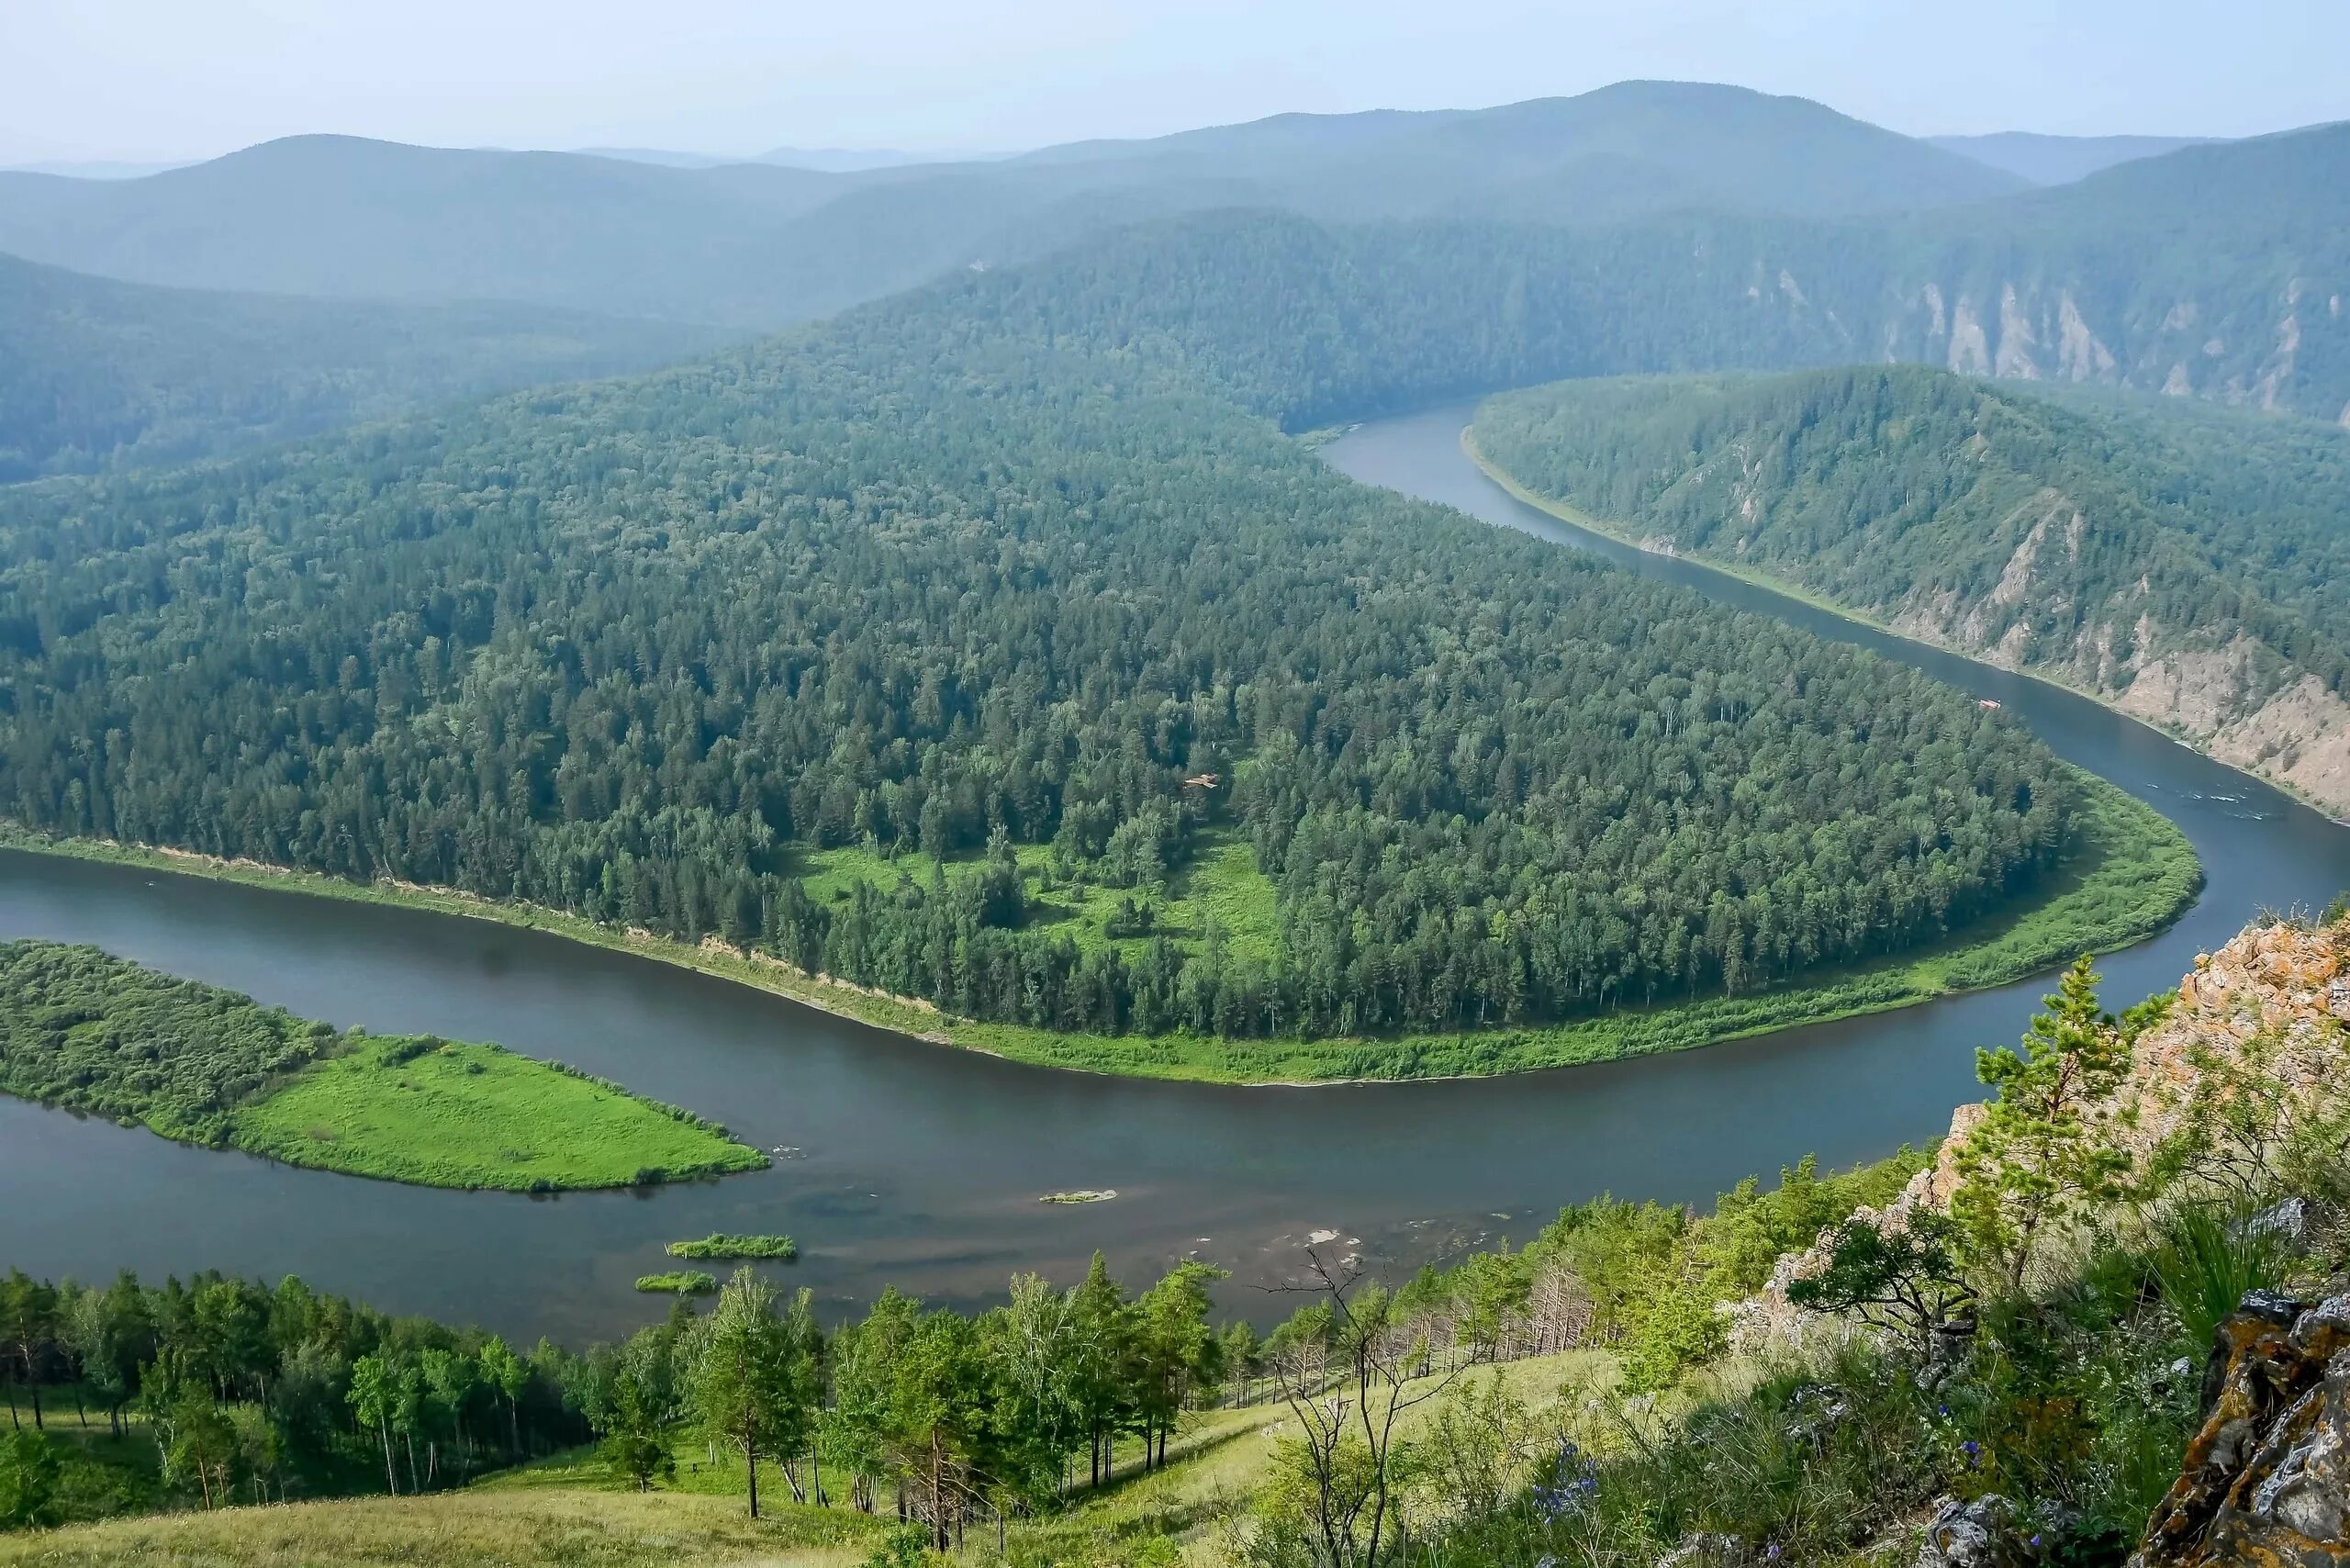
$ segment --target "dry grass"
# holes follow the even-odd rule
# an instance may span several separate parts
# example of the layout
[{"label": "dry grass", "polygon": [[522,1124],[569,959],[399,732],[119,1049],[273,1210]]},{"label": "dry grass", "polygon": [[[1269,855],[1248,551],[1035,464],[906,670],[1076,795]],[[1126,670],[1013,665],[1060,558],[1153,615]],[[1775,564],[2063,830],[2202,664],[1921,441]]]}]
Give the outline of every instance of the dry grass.
[{"label": "dry grass", "polygon": [[379,1498],[181,1514],[0,1538],[0,1565],[20,1568],[101,1568],[141,1564],[190,1568],[845,1568],[865,1559],[876,1521],[787,1507],[755,1525],[733,1499],[668,1495],[549,1491],[453,1492],[415,1498]]}]

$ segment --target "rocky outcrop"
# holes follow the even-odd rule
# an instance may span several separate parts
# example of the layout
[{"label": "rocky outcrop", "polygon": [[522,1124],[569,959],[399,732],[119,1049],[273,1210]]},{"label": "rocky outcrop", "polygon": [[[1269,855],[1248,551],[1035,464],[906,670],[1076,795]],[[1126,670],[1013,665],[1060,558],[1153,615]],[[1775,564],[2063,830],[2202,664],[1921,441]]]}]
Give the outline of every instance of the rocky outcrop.
[{"label": "rocky outcrop", "polygon": [[2205,1390],[2202,1424],[2188,1450],[2181,1476],[2154,1513],[2136,1568],[2208,1568],[2241,1564],[2299,1568],[2350,1568],[2350,1294],[2312,1306],[2256,1291],[2219,1327]]},{"label": "rocky outcrop", "polygon": [[[2145,1162],[2173,1140],[2210,1076],[2217,1070],[2257,1059],[2261,1078],[2288,1103],[2311,1105],[2350,1086],[2350,917],[2328,924],[2279,921],[2255,924],[2215,952],[2199,955],[2161,1020],[2135,1038],[2130,1077],[2121,1092],[2130,1113],[2117,1121],[2133,1158]],[[1788,1287],[1827,1266],[1828,1250],[1818,1246],[1781,1257],[1762,1292],[1727,1309],[1733,1343],[1751,1350],[1790,1345],[1820,1331],[1838,1331],[1791,1303]],[[1935,1164],[1919,1172],[1892,1202],[1877,1209],[1862,1209],[1855,1217],[1882,1227],[1900,1228],[1920,1209],[1945,1210],[1959,1181],[1953,1160],[1986,1110],[1979,1103],[1957,1107]]]}]

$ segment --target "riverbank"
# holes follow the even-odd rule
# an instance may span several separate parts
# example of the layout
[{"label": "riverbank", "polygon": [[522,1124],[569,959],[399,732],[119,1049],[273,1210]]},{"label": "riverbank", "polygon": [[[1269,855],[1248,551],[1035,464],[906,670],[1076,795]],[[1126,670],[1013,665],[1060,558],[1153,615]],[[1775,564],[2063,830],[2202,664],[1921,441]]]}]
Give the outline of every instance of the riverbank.
[{"label": "riverbank", "polygon": [[1030,1065],[1095,1073],[1218,1083],[1301,1085],[1499,1075],[1679,1050],[1915,1004],[1953,992],[1996,987],[2058,966],[2083,952],[2118,951],[2160,931],[2191,904],[2201,884],[2200,868],[2183,834],[2154,810],[2086,774],[2090,802],[2075,851],[2038,895],[1986,930],[1964,930],[1930,948],[1813,977],[1806,983],[1734,998],[1709,998],[1639,1007],[1551,1025],[1387,1037],[1228,1040],[1186,1035],[1096,1036],[949,1017],[927,1003],[806,975],[781,961],[711,940],[696,945],[604,926],[554,911],[388,882],[363,885],[309,873],[113,843],[45,840],[12,828],[0,840],[12,846],[287,890],[489,920],[660,961],[776,993],[873,1026]]},{"label": "riverbank", "polygon": [[[1529,488],[1488,456],[1476,442],[1473,418],[1460,432],[1460,450],[1481,473],[1516,500],[1574,528],[1644,552],[1669,555],[1875,632],[1966,659],[1984,660],[1984,650],[1966,648],[1937,636],[1924,635],[1916,625],[1897,625],[1790,579],[1702,551],[1655,550],[1650,537]],[[1999,663],[1990,667],[2073,694],[2149,728],[2226,767],[2234,767],[2345,826],[2350,824],[2338,804],[2316,798],[2288,778],[2227,760],[2179,728],[2132,711],[2101,693],[2057,676],[2047,669]]]},{"label": "riverbank", "polygon": [[765,1168],[768,1159],[701,1118],[573,1070],[480,1044],[337,1030],[219,988],[161,973],[91,947],[21,940],[0,946],[0,1092],[207,1148],[229,1148],[287,1164],[422,1186],[538,1192],[640,1186]]}]

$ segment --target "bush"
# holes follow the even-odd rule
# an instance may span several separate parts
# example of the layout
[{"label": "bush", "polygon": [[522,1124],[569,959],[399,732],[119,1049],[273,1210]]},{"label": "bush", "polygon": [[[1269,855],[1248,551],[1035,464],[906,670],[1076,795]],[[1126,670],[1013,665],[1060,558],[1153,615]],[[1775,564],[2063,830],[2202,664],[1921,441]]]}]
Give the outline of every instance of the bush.
[{"label": "bush", "polygon": [[60,1471],[58,1455],[47,1439],[37,1431],[17,1430],[0,1439],[0,1529],[29,1528],[54,1522],[56,1495]]}]

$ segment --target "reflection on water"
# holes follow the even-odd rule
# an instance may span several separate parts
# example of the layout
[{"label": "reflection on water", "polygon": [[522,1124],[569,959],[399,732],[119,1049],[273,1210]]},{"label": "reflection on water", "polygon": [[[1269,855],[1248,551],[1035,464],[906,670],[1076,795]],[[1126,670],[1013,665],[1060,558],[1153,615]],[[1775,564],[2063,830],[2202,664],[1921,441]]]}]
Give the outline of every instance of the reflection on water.
[{"label": "reflection on water", "polygon": [[[218,1268],[267,1277],[291,1271],[388,1307],[469,1318],[519,1336],[610,1334],[661,1314],[631,1288],[668,1241],[719,1230],[795,1235],[803,1259],[776,1271],[842,1309],[889,1283],[963,1304],[993,1295],[1018,1269],[1073,1279],[1097,1248],[1132,1279],[1192,1255],[1233,1270],[1226,1305],[1270,1316],[1287,1305],[1253,1288],[1285,1276],[1311,1233],[1332,1230],[1392,1268],[1472,1242],[1529,1236],[1560,1204],[1601,1193],[1694,1201],[1811,1151],[1842,1164],[1935,1135],[1973,1088],[1972,1049],[2018,1034],[2042,986],[2035,983],[1671,1057],[1486,1081],[1256,1090],[1150,1083],[1029,1069],[902,1039],[720,980],[484,922],[288,895],[129,868],[0,852],[0,934],[86,942],[340,1024],[482,1039],[569,1062],[725,1122],[751,1144],[799,1151],[765,1172],[641,1194],[571,1194],[554,1199],[434,1192],[294,1170],[0,1099],[0,1264],[87,1278]],[[1698,567],[1585,536],[1508,498],[1460,454],[1456,410],[1368,425],[1325,450],[1349,475],[1449,503],[1909,662],[2003,706],[2067,756],[2153,802],[2189,833],[2211,881],[2199,906],[2166,936],[2105,963],[2109,996],[2131,999],[2166,984],[2261,907],[2322,902],[2350,882],[2350,831],[2070,693],[1869,631]],[[1113,1203],[1048,1206],[1044,1193],[1114,1187]]]}]

